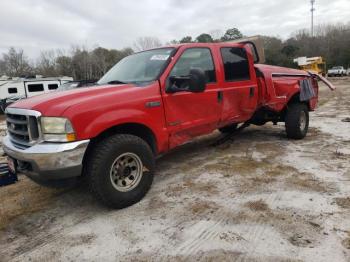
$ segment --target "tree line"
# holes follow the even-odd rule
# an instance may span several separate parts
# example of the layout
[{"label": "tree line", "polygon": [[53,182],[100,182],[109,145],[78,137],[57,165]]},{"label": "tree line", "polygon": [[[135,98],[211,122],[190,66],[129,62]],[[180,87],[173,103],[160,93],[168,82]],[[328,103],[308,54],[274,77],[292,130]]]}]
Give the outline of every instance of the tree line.
[{"label": "tree line", "polygon": [[[64,50],[52,50],[42,51],[36,61],[29,59],[22,49],[9,48],[8,52],[2,54],[0,58],[0,75],[6,75],[11,77],[18,76],[38,75],[49,76],[71,76],[75,79],[98,79],[108,71],[112,66],[123,58],[135,52],[157,47],[162,46],[162,42],[156,37],[139,37],[133,44],[133,48],[129,47],[120,50],[97,47],[90,50],[84,47],[78,46],[73,46],[70,51]],[[264,42],[266,61],[267,64],[292,67],[298,67],[293,61],[293,59],[300,56],[321,56],[325,58],[328,66],[339,65],[346,67],[350,67],[350,23],[346,24],[326,25],[321,25],[315,28],[314,36],[310,36],[309,31],[304,29],[296,32],[289,38],[284,40],[279,37],[271,36],[261,36]],[[239,39],[245,37],[239,29],[235,28],[231,28],[223,32],[219,29],[198,35],[197,37],[185,36],[178,40],[173,40],[165,44],[191,43],[196,42],[204,43],[228,41]]]},{"label": "tree line", "polygon": [[26,76],[31,75],[56,76],[71,76],[75,79],[98,79],[108,71],[113,65],[126,56],[131,55],[134,51],[130,48],[125,48],[120,50],[112,49],[108,49],[101,47],[97,47],[91,50],[84,47],[80,47],[72,47],[70,51],[60,50],[54,50],[42,51],[37,61],[32,61],[25,55],[23,50],[11,47],[8,52],[3,54],[0,60],[0,75],[6,75],[10,77]]}]

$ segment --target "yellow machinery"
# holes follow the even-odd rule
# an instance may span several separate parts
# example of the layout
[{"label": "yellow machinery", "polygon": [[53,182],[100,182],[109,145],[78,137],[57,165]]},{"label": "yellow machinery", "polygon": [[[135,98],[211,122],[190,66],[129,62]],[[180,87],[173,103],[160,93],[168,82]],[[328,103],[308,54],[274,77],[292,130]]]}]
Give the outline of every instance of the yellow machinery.
[{"label": "yellow machinery", "polygon": [[325,60],[321,57],[309,57],[311,58],[303,57],[299,57],[295,59],[294,58],[293,62],[297,63],[300,69],[307,71],[314,71],[318,73],[319,74],[325,75],[326,73],[326,65]]}]

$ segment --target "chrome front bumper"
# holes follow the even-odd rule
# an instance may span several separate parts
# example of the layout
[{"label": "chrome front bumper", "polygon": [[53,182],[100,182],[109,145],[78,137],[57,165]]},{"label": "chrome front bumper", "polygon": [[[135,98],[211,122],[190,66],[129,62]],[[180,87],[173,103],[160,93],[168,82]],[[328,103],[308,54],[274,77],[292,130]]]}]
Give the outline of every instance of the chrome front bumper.
[{"label": "chrome front bumper", "polygon": [[67,143],[54,143],[42,142],[25,149],[20,149],[14,146],[8,135],[3,140],[3,149],[6,154],[17,162],[18,172],[23,173],[30,177],[48,180],[53,179],[57,179],[73,177],[81,175],[82,169],[82,163],[85,152],[89,143],[89,140],[85,140]]}]

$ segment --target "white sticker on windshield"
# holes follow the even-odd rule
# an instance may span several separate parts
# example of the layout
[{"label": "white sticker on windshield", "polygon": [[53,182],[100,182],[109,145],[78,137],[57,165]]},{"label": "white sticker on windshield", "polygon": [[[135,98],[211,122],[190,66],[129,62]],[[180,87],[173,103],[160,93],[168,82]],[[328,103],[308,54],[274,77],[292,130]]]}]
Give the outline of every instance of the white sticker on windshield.
[{"label": "white sticker on windshield", "polygon": [[149,59],[152,60],[159,60],[164,61],[168,59],[169,57],[169,55],[157,54],[159,55],[154,55]]}]

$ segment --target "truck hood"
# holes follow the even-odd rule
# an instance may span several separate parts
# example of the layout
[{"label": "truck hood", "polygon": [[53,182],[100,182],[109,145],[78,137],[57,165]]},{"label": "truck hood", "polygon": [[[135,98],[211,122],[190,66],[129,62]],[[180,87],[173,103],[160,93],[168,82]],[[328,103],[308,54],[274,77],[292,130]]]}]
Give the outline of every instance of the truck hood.
[{"label": "truck hood", "polygon": [[[116,95],[130,92],[139,87],[133,84],[125,84],[121,85],[105,85],[81,88],[78,88],[73,90],[53,92],[51,93],[35,96],[31,98],[21,100],[17,102],[10,105],[9,107],[14,108],[29,109],[38,111],[47,116],[61,116],[65,110],[74,105],[82,103],[88,103],[93,99],[98,99],[102,102],[104,97],[107,97],[111,95]],[[127,95],[122,98],[125,99]]]}]

